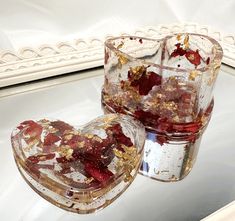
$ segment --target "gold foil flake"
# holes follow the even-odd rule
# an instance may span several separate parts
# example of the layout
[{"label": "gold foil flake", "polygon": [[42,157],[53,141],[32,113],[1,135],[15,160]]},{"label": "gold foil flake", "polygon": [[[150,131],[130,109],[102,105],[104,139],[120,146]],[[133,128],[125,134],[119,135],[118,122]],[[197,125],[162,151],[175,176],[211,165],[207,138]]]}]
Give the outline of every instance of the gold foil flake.
[{"label": "gold foil flake", "polygon": [[180,119],[178,115],[177,115],[173,117],[173,121],[177,123],[181,120]]},{"label": "gold foil flake", "polygon": [[84,136],[89,139],[91,139],[95,136],[92,134],[85,134]]},{"label": "gold foil flake", "polygon": [[65,130],[63,134],[63,135],[67,135],[72,134],[73,135],[77,135],[81,134],[81,132],[77,130]]},{"label": "gold foil flake", "polygon": [[138,162],[140,159],[140,155],[137,154],[137,151],[135,147],[134,146],[130,147],[128,147],[124,145],[121,146],[124,151],[119,150],[115,148],[113,150],[115,155],[119,160],[117,163],[117,168],[115,168],[119,171],[123,169],[125,174],[125,178],[124,179],[125,182],[129,181],[132,177],[131,173],[136,166]]},{"label": "gold foil flake", "polygon": [[38,121],[39,123],[46,124],[50,124],[50,121],[46,119],[42,119]]},{"label": "gold foil flake", "polygon": [[123,47],[124,43],[123,40],[117,47],[118,50]]},{"label": "gold foil flake", "polygon": [[188,49],[189,47],[189,35],[187,34],[184,39],[184,43],[185,49]]},{"label": "gold foil flake", "polygon": [[39,120],[38,122],[43,128],[44,129],[48,129],[50,126],[50,121],[46,119],[41,119],[43,120]]},{"label": "gold foil flake", "polygon": [[71,147],[67,145],[63,145],[59,147],[59,151],[58,151],[62,157],[64,157],[68,160],[72,158],[73,150],[74,149],[69,148]]},{"label": "gold foil flake", "polygon": [[85,144],[85,141],[81,141],[83,142],[78,142],[77,145],[78,148],[84,148]]},{"label": "gold foil flake", "polygon": [[123,152],[115,148],[113,151],[114,151],[115,156],[119,157],[117,158],[122,158],[123,156]]},{"label": "gold foil flake", "polygon": [[144,104],[144,109],[145,107],[148,111],[150,109],[154,110],[158,109],[160,104],[159,100],[155,99],[154,99],[150,101],[145,101]]},{"label": "gold foil flake", "polygon": [[104,142],[103,141],[99,136],[94,136],[93,139],[94,140],[100,143]]},{"label": "gold foil flake", "polygon": [[193,61],[195,60],[195,58],[194,54],[190,54],[187,58],[188,60]]},{"label": "gold foil flake", "polygon": [[63,138],[67,141],[73,139],[71,138],[75,135],[71,134],[66,134]]},{"label": "gold foil flake", "polygon": [[118,61],[118,68],[120,69],[123,67],[121,66],[127,64],[129,60],[127,60],[129,59],[122,54],[121,53],[117,53]]},{"label": "gold foil flake", "polygon": [[163,94],[158,93],[156,94],[156,98],[157,98],[161,99],[163,96]]},{"label": "gold foil flake", "polygon": [[104,116],[103,120],[105,124],[109,124],[111,122],[116,120],[117,118],[117,116],[115,115],[105,115],[105,118]]},{"label": "gold foil flake", "polygon": [[176,39],[177,37],[177,41],[180,41],[181,39],[181,34],[177,34]]},{"label": "gold foil flake", "polygon": [[198,76],[202,73],[201,72],[196,70],[194,70],[190,72],[189,76],[189,80],[194,81],[195,81],[195,80],[197,77]]},{"label": "gold foil flake", "polygon": [[176,76],[170,76],[169,79],[169,81],[176,81],[177,80]]},{"label": "gold foil flake", "polygon": [[161,107],[163,108],[161,109],[165,109],[173,111],[177,110],[178,107],[176,103],[172,101],[168,101],[170,102],[163,102]]},{"label": "gold foil flake", "polygon": [[28,144],[27,142],[27,146],[22,148],[25,150],[26,151],[30,151],[32,147],[35,147],[33,146],[37,145],[41,143],[39,139],[35,139],[31,140]]},{"label": "gold foil flake", "polygon": [[40,124],[42,125],[40,126],[49,126],[50,125],[50,121],[46,119],[42,119],[37,122]]},{"label": "gold foil flake", "polygon": [[48,129],[49,133],[57,133],[59,130],[53,127],[49,127]]},{"label": "gold foil flake", "polygon": [[132,75],[133,79],[138,80],[143,74],[146,70],[146,68],[143,64],[142,66],[131,67],[130,70],[133,75],[133,77]]},{"label": "gold foil flake", "polygon": [[85,183],[88,184],[92,182],[93,180],[94,182],[94,178],[92,177],[87,178],[87,176],[84,180]]}]

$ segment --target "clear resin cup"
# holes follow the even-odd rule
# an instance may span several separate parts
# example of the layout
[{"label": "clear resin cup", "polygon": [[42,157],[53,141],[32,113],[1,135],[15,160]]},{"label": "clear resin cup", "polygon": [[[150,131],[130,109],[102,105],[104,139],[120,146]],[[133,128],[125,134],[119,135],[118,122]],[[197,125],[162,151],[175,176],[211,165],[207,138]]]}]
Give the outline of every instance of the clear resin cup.
[{"label": "clear resin cup", "polygon": [[29,120],[23,122],[13,130],[11,138],[14,155],[16,163],[21,174],[29,185],[41,196],[53,204],[66,210],[82,214],[94,212],[107,206],[120,196],[132,182],[138,172],[143,154],[143,150],[145,139],[145,130],[143,125],[138,121],[129,116],[114,114],[110,114],[97,118],[79,129],[60,120],[50,120],[44,119],[36,121]]},{"label": "clear resin cup", "polygon": [[221,63],[223,53],[220,45],[213,39],[207,36],[197,34],[183,33],[173,35],[160,39],[151,39],[131,36],[127,36],[108,39],[105,43],[105,79],[102,92],[102,103],[105,113],[112,113],[116,112],[130,115],[141,121],[145,126],[147,133],[147,137],[142,165],[139,172],[154,179],[169,182],[183,179],[191,170],[195,162],[202,135],[210,119],[213,107],[213,89]]}]

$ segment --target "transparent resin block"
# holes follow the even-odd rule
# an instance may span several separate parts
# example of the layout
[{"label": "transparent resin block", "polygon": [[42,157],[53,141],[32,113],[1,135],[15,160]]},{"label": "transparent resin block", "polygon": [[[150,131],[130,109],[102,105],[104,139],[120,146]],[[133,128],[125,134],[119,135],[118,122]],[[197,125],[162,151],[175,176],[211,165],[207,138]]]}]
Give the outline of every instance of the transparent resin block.
[{"label": "transparent resin block", "polygon": [[105,79],[102,94],[102,103],[106,113],[112,113],[116,112],[130,115],[141,121],[145,125],[147,133],[147,139],[143,161],[140,171],[143,174],[152,178],[164,181],[176,181],[182,179],[189,173],[195,161],[200,143],[201,137],[210,119],[213,107],[213,89],[221,63],[223,53],[220,45],[213,39],[207,36],[197,34],[184,33],[172,35],[161,39],[152,39],[130,36],[126,36],[108,39],[105,43]]},{"label": "transparent resin block", "polygon": [[77,128],[62,121],[58,120],[50,120],[44,119],[37,121],[28,120],[23,122],[13,130],[11,137],[15,160],[20,172],[28,184],[41,196],[58,207],[77,213],[89,213],[94,212],[107,206],[120,196],[131,183],[135,177],[140,167],[145,139],[145,131],[144,127],[140,122],[129,116],[114,114],[110,114],[98,118],[92,121],[81,128]]}]

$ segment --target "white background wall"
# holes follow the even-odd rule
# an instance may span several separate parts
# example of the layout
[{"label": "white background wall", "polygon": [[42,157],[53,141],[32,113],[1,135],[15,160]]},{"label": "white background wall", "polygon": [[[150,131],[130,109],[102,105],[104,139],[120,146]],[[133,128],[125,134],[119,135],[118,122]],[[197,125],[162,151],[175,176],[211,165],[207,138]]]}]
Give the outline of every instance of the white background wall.
[{"label": "white background wall", "polygon": [[149,25],[167,24],[175,22],[194,22],[211,26],[216,29],[228,33],[235,34],[235,0],[144,0],[89,0],[0,0],[0,48],[9,49],[16,49],[23,46],[35,46],[44,43],[53,43],[63,40],[84,37],[90,37],[103,35],[120,31],[127,31],[139,27]]}]

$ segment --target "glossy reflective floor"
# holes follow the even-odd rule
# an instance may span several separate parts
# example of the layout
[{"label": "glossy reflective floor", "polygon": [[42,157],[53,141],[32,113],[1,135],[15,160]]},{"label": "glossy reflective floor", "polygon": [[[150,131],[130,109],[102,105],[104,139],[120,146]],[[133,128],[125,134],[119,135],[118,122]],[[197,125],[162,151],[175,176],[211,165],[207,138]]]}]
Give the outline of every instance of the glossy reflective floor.
[{"label": "glossy reflective floor", "polygon": [[118,220],[127,221],[131,220],[168,221],[198,221],[235,199],[235,150],[234,146],[235,142],[234,130],[235,120],[235,75],[228,74],[235,71],[224,67],[220,73],[215,90],[215,106],[211,121],[203,137],[196,164],[191,172],[184,180],[174,183],[162,183],[139,175],[125,193],[112,204],[98,213],[90,215],[80,215],[67,212],[52,205],[40,197],[27,185],[18,172],[13,158],[10,140],[10,134],[14,126],[26,119],[36,119],[45,117],[64,120],[72,124],[84,124],[99,115],[103,114],[100,104],[100,93],[103,80],[103,69],[97,69],[82,75],[73,75],[59,79],[53,79],[54,84],[49,81],[0,90],[0,141],[1,149],[0,160],[1,164],[0,171],[0,212],[1,220],[18,221],[41,221],[45,220],[58,221],[68,221],[81,220],[85,221],[96,220]]}]

